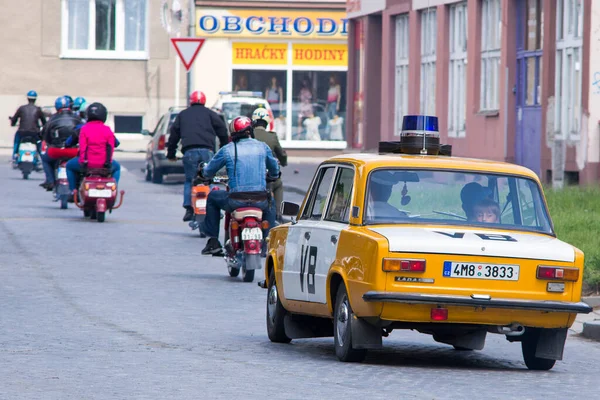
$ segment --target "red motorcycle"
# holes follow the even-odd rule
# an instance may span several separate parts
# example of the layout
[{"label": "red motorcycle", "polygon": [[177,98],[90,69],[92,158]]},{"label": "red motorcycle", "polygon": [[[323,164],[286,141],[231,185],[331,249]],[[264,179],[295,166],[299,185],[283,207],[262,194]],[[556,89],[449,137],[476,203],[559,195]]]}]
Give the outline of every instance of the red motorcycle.
[{"label": "red motorcycle", "polygon": [[89,217],[95,219],[99,222],[105,222],[106,211],[111,212],[115,209],[119,208],[123,203],[124,191],[120,191],[119,205],[115,205],[117,198],[117,185],[116,180],[112,177],[110,168],[106,169],[103,168],[99,169],[90,169],[86,171],[78,190],[73,190],[74,202],[77,207],[83,210],[84,217]]}]

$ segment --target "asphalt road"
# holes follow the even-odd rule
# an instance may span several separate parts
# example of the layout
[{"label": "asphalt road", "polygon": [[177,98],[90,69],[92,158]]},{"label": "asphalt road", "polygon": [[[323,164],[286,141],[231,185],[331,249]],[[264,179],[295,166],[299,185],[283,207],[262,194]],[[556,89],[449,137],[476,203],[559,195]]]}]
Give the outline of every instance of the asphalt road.
[{"label": "asphalt road", "polygon": [[[0,399],[328,399],[600,399],[597,386],[600,345],[572,334],[568,339],[564,359],[550,372],[529,372],[523,364],[519,345],[509,343],[500,335],[489,335],[484,351],[458,352],[419,333],[396,331],[384,341],[384,350],[371,352],[364,364],[346,364],[336,361],[332,338],[297,340],[288,345],[271,344],[266,336],[265,317],[266,290],[228,277],[223,260],[199,255],[204,242],[182,222],[181,184],[156,185],[144,182],[139,161],[124,162],[121,186],[126,192],[124,207],[111,213],[104,224],[84,219],[79,209],[60,210],[58,204],[51,201],[51,195],[38,187],[43,175],[35,174],[29,182],[21,179],[19,173],[10,169],[2,156],[0,166],[0,278]],[[289,194],[288,200],[301,201],[297,194]]]}]

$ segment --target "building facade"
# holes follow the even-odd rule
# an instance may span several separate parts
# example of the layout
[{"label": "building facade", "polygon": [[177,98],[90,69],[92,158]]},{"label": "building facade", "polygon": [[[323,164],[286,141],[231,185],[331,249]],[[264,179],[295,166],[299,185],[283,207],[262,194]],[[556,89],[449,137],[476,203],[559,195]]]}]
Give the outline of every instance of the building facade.
[{"label": "building facade", "polygon": [[348,125],[348,146],[358,150],[376,150],[379,140],[397,140],[404,115],[420,113],[439,116],[442,142],[453,145],[453,154],[518,163],[532,169],[546,182],[597,182],[600,178],[600,32],[600,2],[584,0],[348,0],[347,5],[349,22]]},{"label": "building facade", "polygon": [[[5,2],[0,20],[2,28],[3,55],[0,61],[2,73],[0,77],[0,107],[11,116],[19,105],[26,103],[26,92],[36,90],[39,96],[37,104],[41,106],[53,106],[55,98],[62,95],[82,96],[89,101],[99,101],[106,105],[109,112],[108,123],[115,131],[125,149],[144,150],[148,139],[140,134],[142,128],[153,129],[159,117],[174,103],[176,54],[165,31],[161,25],[159,0],[38,0],[28,1],[25,9],[22,2]],[[0,136],[0,145],[12,146],[14,130],[7,124]],[[181,104],[185,104],[185,78],[180,81]]]},{"label": "building facade", "polygon": [[[248,91],[257,92],[269,102],[273,110],[276,122],[275,129],[279,134],[283,147],[290,149],[344,149],[346,145],[345,131],[348,63],[346,5],[344,0],[331,1],[208,1],[196,1],[196,35],[206,40],[194,64],[194,87],[205,92],[209,106],[215,103],[220,92],[235,91]],[[319,136],[310,134],[312,125],[319,127]]]}]

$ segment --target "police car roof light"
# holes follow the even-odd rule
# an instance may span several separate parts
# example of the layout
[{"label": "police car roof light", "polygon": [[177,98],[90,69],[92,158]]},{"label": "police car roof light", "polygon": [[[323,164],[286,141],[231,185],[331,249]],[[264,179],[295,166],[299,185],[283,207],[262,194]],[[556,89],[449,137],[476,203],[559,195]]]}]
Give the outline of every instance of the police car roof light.
[{"label": "police car roof light", "polygon": [[418,115],[408,115],[403,118],[402,130],[400,136],[400,141],[392,142],[379,142],[379,153],[438,155],[451,156],[451,145],[441,145],[439,141],[440,139],[438,124],[438,118],[434,116]]},{"label": "police car roof light", "polygon": [[435,136],[439,137],[438,118],[434,116],[418,115],[407,115],[403,117],[402,131],[401,136],[405,136],[417,134],[420,135]]}]

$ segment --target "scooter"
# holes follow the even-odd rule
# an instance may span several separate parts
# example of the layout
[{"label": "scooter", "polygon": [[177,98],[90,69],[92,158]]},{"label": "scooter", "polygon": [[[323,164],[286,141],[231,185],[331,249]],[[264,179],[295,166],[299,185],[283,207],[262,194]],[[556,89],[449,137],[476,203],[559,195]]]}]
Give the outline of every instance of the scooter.
[{"label": "scooter", "polygon": [[43,143],[42,150],[48,153],[52,158],[57,160],[57,166],[55,172],[55,183],[53,191],[54,202],[60,202],[60,209],[68,209],[69,196],[70,194],[66,165],[69,160],[77,156],[78,150],[77,148],[49,148]]},{"label": "scooter", "polygon": [[21,140],[19,145],[18,152],[18,156],[16,162],[16,166],[22,173],[23,179],[28,179],[31,172],[35,170],[39,170],[39,165],[36,142],[37,139],[26,137]]},{"label": "scooter", "polygon": [[105,221],[106,211],[110,213],[115,209],[118,209],[122,204],[125,191],[121,190],[120,193],[119,203],[115,205],[117,198],[117,185],[116,181],[112,176],[112,172],[110,168],[103,168],[99,169],[90,169],[86,171],[78,190],[73,190],[74,204],[83,211],[84,216],[101,223]]},{"label": "scooter", "polygon": [[[204,221],[206,214],[206,204],[209,192],[213,190],[220,190],[217,185],[226,183],[227,179],[222,172],[212,179],[212,186],[201,180],[197,179],[194,179],[191,194],[191,202],[194,212],[194,216],[189,223],[190,228],[193,230],[198,230],[200,237],[205,239],[206,235],[202,231],[200,227]],[[222,214],[220,218],[224,218]]]}]

